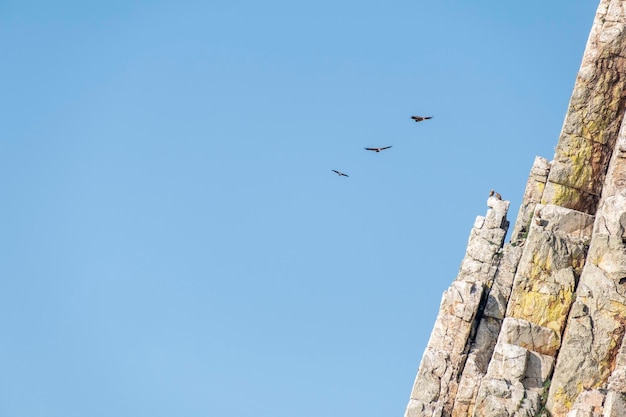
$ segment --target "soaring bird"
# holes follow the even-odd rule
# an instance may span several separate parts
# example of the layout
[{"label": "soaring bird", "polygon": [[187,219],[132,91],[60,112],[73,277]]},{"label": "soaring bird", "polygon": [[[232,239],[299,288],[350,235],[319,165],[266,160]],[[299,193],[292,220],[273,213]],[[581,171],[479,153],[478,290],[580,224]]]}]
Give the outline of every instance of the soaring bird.
[{"label": "soaring bird", "polygon": [[342,176],[349,177],[348,175],[339,171],[333,169],[332,171],[336,173],[337,175]]},{"label": "soaring bird", "polygon": [[420,122],[424,120],[432,119],[433,116],[411,116],[411,120],[412,119],[416,122]]},{"label": "soaring bird", "polygon": [[393,146],[385,146],[387,147],[377,148],[371,148],[367,147],[364,149],[371,151],[377,152],[377,153],[383,150],[385,150],[390,148]]}]

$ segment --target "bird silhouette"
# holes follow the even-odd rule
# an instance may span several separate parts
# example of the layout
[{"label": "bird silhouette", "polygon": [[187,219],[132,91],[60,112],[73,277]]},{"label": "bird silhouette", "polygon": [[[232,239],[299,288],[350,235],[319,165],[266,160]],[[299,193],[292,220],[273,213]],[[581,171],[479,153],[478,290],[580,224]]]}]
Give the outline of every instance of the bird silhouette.
[{"label": "bird silhouette", "polygon": [[346,174],[339,171],[333,169],[332,171],[336,173],[337,175],[342,176],[348,177],[350,176]]},{"label": "bird silhouette", "polygon": [[374,148],[366,147],[365,149],[369,151],[373,151],[378,153],[379,152],[383,150],[385,150],[390,148],[393,146],[386,146],[388,147]]},{"label": "bird silhouette", "polygon": [[420,122],[424,120],[432,119],[433,116],[411,116],[411,120],[412,119],[416,122]]}]

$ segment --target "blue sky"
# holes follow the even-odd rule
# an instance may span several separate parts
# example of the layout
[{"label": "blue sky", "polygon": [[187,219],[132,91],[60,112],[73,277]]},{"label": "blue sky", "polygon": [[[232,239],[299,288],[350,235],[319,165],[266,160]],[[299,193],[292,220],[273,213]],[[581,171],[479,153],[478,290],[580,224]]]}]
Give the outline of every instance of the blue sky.
[{"label": "blue sky", "polygon": [[[534,155],[552,157],[598,2],[404,1],[161,1],[58,2],[0,0],[1,91],[0,112],[1,255],[0,320],[0,415],[10,417],[362,416],[402,415],[442,294],[456,275],[474,218],[485,213],[487,193],[493,188],[511,201],[510,221],[514,221]],[[413,114],[434,115],[432,120],[417,124],[408,119]],[[394,146],[378,154],[365,151],[364,146]],[[334,175],[332,168],[348,173],[349,179]]]}]

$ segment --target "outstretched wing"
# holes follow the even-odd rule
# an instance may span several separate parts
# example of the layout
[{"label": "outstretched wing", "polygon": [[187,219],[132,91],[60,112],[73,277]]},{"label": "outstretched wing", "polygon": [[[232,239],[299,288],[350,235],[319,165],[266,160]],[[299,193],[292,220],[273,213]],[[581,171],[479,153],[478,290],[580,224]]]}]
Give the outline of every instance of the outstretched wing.
[{"label": "outstretched wing", "polygon": [[371,151],[378,151],[381,149],[377,148],[370,148],[366,147],[363,149]]},{"label": "outstretched wing", "polygon": [[390,148],[393,146],[385,146],[387,147],[379,148],[379,150],[385,150]]},{"label": "outstretched wing", "polygon": [[348,177],[348,175],[341,172],[333,169],[332,171],[336,173],[336,174],[340,176],[344,176]]},{"label": "outstretched wing", "polygon": [[419,122],[425,120],[432,119],[433,116],[411,116],[411,117],[415,122]]}]

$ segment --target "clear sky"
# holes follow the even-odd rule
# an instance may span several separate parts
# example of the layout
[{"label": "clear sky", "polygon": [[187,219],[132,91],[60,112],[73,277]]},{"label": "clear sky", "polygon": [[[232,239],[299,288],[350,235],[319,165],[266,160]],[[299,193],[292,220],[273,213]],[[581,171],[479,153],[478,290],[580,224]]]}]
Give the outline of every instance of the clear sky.
[{"label": "clear sky", "polygon": [[[598,1],[565,0],[516,2],[496,1],[245,1],[56,1],[0,0],[0,179],[2,227],[0,233],[0,417],[195,417],[199,416],[274,417],[402,416],[443,292],[456,276],[474,218],[485,213],[488,191],[493,188],[511,201],[510,220],[514,222],[534,156],[552,157]],[[434,119],[417,124],[409,119],[412,114],[433,115]],[[362,148],[391,146],[377,154]],[[332,168],[348,173],[348,178],[334,175]]]}]

